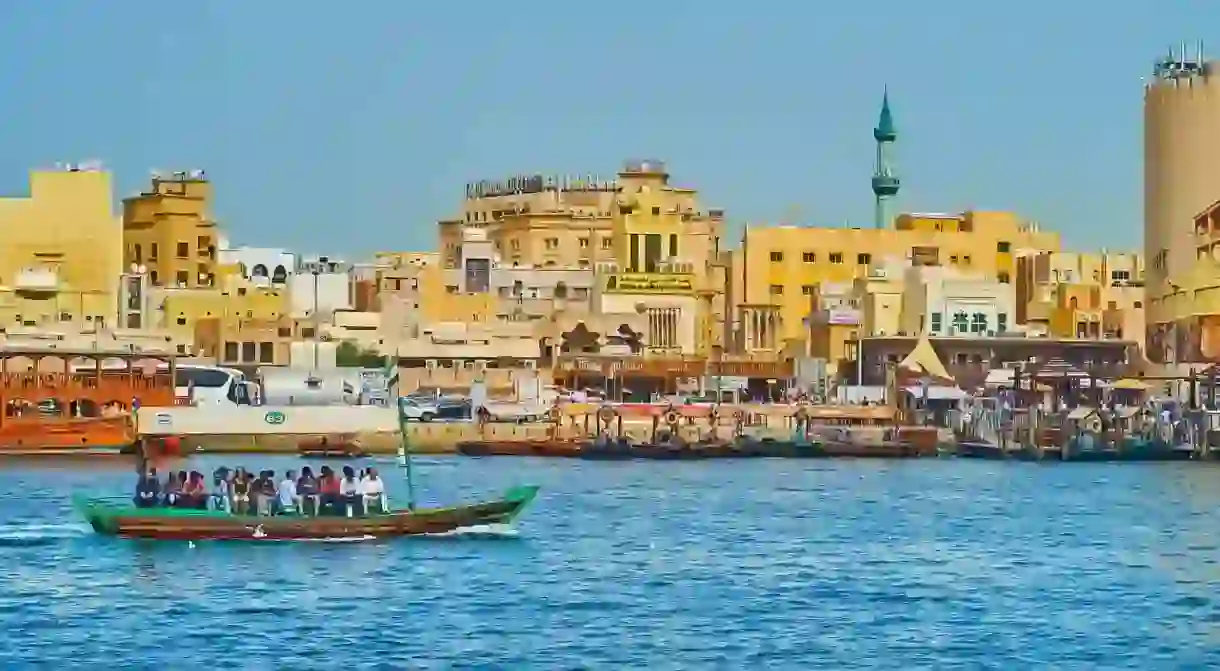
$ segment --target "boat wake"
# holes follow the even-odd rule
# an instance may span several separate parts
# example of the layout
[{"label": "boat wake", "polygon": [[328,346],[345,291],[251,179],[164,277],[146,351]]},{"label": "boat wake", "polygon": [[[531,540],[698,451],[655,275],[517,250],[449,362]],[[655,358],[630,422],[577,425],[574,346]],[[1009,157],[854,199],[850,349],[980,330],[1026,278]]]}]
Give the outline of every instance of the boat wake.
[{"label": "boat wake", "polygon": [[422,536],[429,538],[482,538],[486,539],[515,538],[519,537],[519,531],[510,524],[485,524],[459,528],[448,532],[426,534]]},{"label": "boat wake", "polygon": [[88,526],[77,524],[12,524],[8,525],[0,525],[0,547],[34,547],[48,545],[67,540],[83,537],[92,532]]}]

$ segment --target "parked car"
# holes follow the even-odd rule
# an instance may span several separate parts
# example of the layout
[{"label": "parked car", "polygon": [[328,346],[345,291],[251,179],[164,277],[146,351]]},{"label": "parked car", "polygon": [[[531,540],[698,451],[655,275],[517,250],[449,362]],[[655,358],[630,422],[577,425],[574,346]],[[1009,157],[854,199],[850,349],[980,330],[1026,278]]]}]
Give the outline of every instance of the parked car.
[{"label": "parked car", "polygon": [[471,402],[467,399],[446,398],[430,399],[415,397],[402,397],[400,401],[400,410],[406,420],[428,422],[439,419],[471,419]]}]

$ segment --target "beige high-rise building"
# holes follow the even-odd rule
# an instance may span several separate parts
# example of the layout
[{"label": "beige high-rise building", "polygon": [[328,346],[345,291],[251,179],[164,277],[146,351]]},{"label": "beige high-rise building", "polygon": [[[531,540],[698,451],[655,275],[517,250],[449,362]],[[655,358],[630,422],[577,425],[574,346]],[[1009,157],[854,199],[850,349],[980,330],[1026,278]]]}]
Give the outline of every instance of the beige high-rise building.
[{"label": "beige high-rise building", "polygon": [[1202,60],[1199,48],[1193,54],[1184,48],[1157,62],[1152,75],[1145,83],[1144,118],[1144,236],[1149,324],[1166,323],[1174,319],[1164,298],[1184,287],[1197,259],[1192,219],[1220,197],[1220,186],[1215,177],[1215,158],[1220,152],[1220,78],[1216,63]]}]

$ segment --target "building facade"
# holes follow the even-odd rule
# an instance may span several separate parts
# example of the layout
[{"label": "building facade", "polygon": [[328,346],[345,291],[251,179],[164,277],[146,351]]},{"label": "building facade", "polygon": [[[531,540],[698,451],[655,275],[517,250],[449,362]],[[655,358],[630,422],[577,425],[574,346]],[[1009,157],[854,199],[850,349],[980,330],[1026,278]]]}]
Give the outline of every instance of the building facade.
[{"label": "building facade", "polygon": [[31,172],[29,196],[0,199],[0,228],[4,233],[0,265],[0,325],[7,327],[95,330],[121,326],[118,319],[121,296],[121,277],[124,272],[122,223],[114,214],[111,176],[96,166],[72,166]]},{"label": "building facade", "polygon": [[169,176],[154,174],[148,191],[123,200],[123,242],[127,265],[148,273],[151,285],[184,288],[214,287],[216,283],[218,228],[211,214],[212,187],[201,169],[187,172],[176,172]]}]

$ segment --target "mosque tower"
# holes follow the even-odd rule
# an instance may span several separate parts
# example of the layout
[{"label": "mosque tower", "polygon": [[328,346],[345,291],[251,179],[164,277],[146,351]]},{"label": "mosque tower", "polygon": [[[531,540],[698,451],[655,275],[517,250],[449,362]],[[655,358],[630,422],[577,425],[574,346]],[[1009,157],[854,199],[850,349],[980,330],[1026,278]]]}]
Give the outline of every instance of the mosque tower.
[{"label": "mosque tower", "polygon": [[888,90],[883,95],[882,105],[877,125],[873,131],[876,147],[875,169],[871,181],[872,190],[875,196],[875,225],[878,229],[889,227],[892,222],[888,206],[890,201],[899,191],[900,181],[893,173],[892,156],[893,146],[897,137],[888,100]]}]

